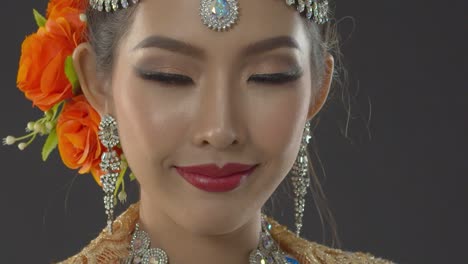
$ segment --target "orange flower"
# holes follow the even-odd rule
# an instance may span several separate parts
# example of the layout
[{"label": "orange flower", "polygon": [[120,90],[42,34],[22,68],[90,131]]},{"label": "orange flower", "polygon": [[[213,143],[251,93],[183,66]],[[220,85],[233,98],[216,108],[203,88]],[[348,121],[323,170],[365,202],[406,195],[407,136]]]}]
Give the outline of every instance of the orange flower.
[{"label": "orange flower", "polygon": [[61,16],[65,13],[70,13],[66,10],[74,9],[78,10],[83,13],[84,13],[85,10],[87,5],[87,1],[81,0],[50,0],[48,4],[46,15],[47,18],[56,18]]},{"label": "orange flower", "polygon": [[101,185],[99,178],[101,174],[99,166],[101,154],[104,148],[99,140],[98,133],[98,129],[100,121],[100,116],[87,101],[84,95],[78,95],[66,103],[60,116],[57,123],[58,149],[61,157],[65,165],[71,169],[76,169],[80,168],[79,173],[83,174],[91,172],[97,183]]},{"label": "orange flower", "polygon": [[47,111],[57,103],[65,99],[72,97],[72,86],[65,74],[64,67],[66,57],[71,55],[74,49],[78,44],[81,33],[73,30],[69,22],[65,19],[61,17],[56,20],[48,20],[45,26],[40,28],[37,32],[27,37],[22,45],[22,52],[20,60],[17,81],[18,88],[25,93],[26,98],[30,99],[33,103],[43,111]]},{"label": "orange flower", "polygon": [[[83,38],[83,32],[85,28],[86,24],[80,19],[80,15],[85,13],[85,10],[87,5],[87,1],[79,0],[51,0],[48,4],[46,15],[47,20],[55,20],[61,17],[65,18],[70,24],[73,30],[79,33],[80,38],[81,38]],[[79,43],[83,40],[80,39]]]}]

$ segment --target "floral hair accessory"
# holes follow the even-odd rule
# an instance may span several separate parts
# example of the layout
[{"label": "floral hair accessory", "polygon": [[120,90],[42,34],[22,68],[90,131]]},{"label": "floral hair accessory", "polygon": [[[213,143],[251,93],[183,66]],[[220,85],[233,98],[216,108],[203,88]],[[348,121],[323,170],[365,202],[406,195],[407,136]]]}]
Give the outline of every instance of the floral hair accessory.
[{"label": "floral hair accessory", "polygon": [[[74,49],[80,44],[86,40],[86,18],[85,11],[88,7],[102,11],[116,10],[120,7],[128,8],[128,0],[49,0],[45,17],[35,10],[33,12],[38,28],[36,32],[26,37],[22,44],[17,79],[17,88],[32,102],[32,106],[41,110],[45,114],[41,118],[27,123],[26,130],[27,134],[20,137],[8,136],[3,139],[3,145],[17,145],[20,150],[24,150],[39,136],[47,136],[42,149],[42,158],[45,162],[51,153],[57,148],[63,162],[69,169],[78,170],[79,174],[91,173],[99,186],[103,186],[101,179],[104,173],[100,165],[100,160],[105,148],[99,140],[99,126],[101,117],[89,103],[81,91],[79,82],[73,65],[72,56]],[[237,17],[237,0],[201,0],[207,25],[214,25],[218,29],[230,26]],[[328,22],[328,0],[285,0],[287,5],[295,5],[299,13],[306,11],[306,17],[320,24]],[[128,169],[128,165],[120,147],[115,150],[121,161],[120,168],[113,194],[114,204],[118,198],[122,203],[126,200],[125,185],[124,177]],[[134,173],[129,173],[130,182],[135,179]],[[132,0],[132,4],[137,4],[139,0]]]},{"label": "floral hair accessory", "polygon": [[[105,148],[99,140],[99,126],[101,118],[85,98],[80,89],[80,85],[72,61],[72,55],[75,48],[81,43],[85,41],[86,21],[85,11],[88,6],[84,0],[50,0],[47,7],[46,16],[42,16],[38,11],[33,10],[34,17],[38,27],[38,31],[26,37],[22,44],[17,79],[17,86],[32,103],[33,107],[40,109],[44,113],[43,117],[28,123],[26,129],[27,134],[20,137],[8,136],[2,140],[4,145],[11,145],[18,144],[19,150],[24,150],[39,136],[47,137],[42,149],[42,158],[45,162],[51,153],[57,148],[62,161],[69,169],[78,170],[79,174],[92,174],[97,184],[102,187],[101,177],[103,173],[100,167],[100,159]],[[114,198],[118,197],[121,202],[127,200],[124,185],[124,177],[128,166],[119,147],[117,153],[121,157],[122,163],[114,194]],[[130,173],[130,179],[135,180],[134,175]]]}]

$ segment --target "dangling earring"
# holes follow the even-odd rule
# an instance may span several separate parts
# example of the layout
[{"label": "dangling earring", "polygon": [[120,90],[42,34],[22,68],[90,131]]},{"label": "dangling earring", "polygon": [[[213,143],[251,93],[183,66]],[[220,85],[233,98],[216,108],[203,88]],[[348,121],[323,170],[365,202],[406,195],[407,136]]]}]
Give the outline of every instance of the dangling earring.
[{"label": "dangling earring", "polygon": [[307,152],[307,146],[310,141],[310,124],[308,120],[305,126],[303,135],[298,155],[291,171],[292,174],[291,179],[293,187],[293,191],[295,196],[294,200],[295,210],[295,217],[296,235],[299,237],[302,226],[302,220],[304,211],[305,203],[305,198],[304,198],[307,193],[307,189],[310,184],[310,179],[308,175],[308,160],[306,150]]},{"label": "dangling earring", "polygon": [[117,153],[113,148],[117,146],[120,142],[117,130],[117,124],[115,119],[109,115],[105,115],[102,119],[99,128],[99,136],[101,143],[108,149],[102,153],[100,167],[104,173],[100,179],[103,186],[104,196],[104,203],[105,211],[108,217],[107,224],[108,233],[112,233],[112,226],[114,210],[114,194],[117,178],[120,172],[121,160]]}]

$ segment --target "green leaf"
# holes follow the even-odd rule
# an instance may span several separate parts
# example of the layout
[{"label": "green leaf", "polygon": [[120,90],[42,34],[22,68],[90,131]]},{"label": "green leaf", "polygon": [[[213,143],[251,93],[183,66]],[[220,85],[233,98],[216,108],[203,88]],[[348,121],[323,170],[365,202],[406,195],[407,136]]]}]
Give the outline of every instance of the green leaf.
[{"label": "green leaf", "polygon": [[124,178],[125,175],[128,167],[126,166],[121,166],[121,170],[119,175],[117,179],[115,191],[114,189],[114,197],[116,197],[120,187],[123,184]]},{"label": "green leaf", "polygon": [[65,73],[67,78],[72,85],[73,90],[73,94],[76,94],[77,90],[79,87],[79,82],[75,69],[74,69],[72,56],[68,56],[65,61]]},{"label": "green leaf", "polygon": [[45,143],[44,144],[42,151],[42,157],[43,161],[46,161],[48,158],[51,152],[56,148],[58,143],[58,139],[55,127],[54,129],[51,130],[47,139]]},{"label": "green leaf", "polygon": [[[64,100],[60,101],[61,102],[55,104],[53,108],[51,110],[53,114],[53,118],[52,116],[51,121],[56,121],[58,119],[58,115],[60,114],[63,109],[64,108],[62,106],[64,105],[65,101],[66,100]],[[59,108],[61,107],[62,107],[63,108]]]},{"label": "green leaf", "polygon": [[33,11],[34,17],[36,22],[39,27],[44,27],[47,21],[45,17],[44,17],[35,9],[33,9]]}]

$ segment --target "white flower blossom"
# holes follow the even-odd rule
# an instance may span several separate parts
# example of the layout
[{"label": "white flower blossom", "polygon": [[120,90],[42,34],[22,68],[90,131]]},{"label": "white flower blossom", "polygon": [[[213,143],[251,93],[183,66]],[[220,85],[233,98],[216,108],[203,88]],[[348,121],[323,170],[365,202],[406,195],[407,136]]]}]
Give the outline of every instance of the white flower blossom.
[{"label": "white flower blossom", "polygon": [[19,145],[18,143],[18,147],[21,151],[24,150],[27,146],[27,144],[25,143],[20,143]]},{"label": "white flower blossom", "polygon": [[85,22],[87,21],[87,17],[86,14],[82,13],[79,15],[80,21]]},{"label": "white flower blossom", "polygon": [[16,138],[12,136],[7,136],[7,137],[3,139],[3,145],[12,145],[16,142]]},{"label": "white flower blossom", "polygon": [[44,129],[43,125],[40,123],[38,122],[34,124],[34,131],[37,133],[42,133],[40,132],[44,130]]},{"label": "white flower blossom", "polygon": [[52,122],[47,122],[45,126],[48,132],[49,132],[53,129],[53,125]]},{"label": "white flower blossom", "polygon": [[26,129],[27,132],[32,132],[34,129],[35,122],[28,122]]},{"label": "white flower blossom", "polygon": [[127,198],[127,195],[125,191],[123,189],[120,193],[119,191],[118,198],[121,203],[122,203],[126,202]]}]

